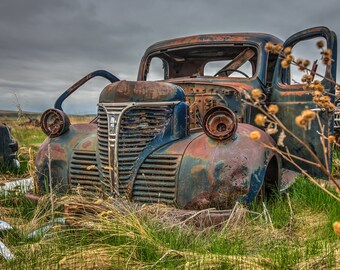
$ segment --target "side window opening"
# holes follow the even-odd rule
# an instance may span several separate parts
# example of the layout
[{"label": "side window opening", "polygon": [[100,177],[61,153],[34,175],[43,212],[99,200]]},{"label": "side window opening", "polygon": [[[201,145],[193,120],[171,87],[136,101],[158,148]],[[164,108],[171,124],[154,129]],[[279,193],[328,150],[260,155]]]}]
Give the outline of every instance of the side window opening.
[{"label": "side window opening", "polygon": [[[292,48],[292,54],[297,62],[298,59],[307,60],[311,61],[308,67],[311,70],[315,62],[316,72],[314,79],[321,81],[326,72],[326,66],[322,63],[321,58],[321,53],[320,55],[321,49],[317,48],[316,43],[321,40],[326,44],[325,38],[318,37],[309,40],[305,40],[298,43]],[[301,71],[297,65],[291,64],[289,68],[283,70],[283,76],[282,80],[284,84],[291,85],[297,85],[302,84],[301,79],[304,74],[306,74],[306,71]]]}]

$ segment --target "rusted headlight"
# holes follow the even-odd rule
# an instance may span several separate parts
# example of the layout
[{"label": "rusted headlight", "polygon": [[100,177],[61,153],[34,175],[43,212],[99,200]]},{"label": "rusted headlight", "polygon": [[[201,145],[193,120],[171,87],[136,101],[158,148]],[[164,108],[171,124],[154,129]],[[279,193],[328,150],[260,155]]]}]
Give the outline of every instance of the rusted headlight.
[{"label": "rusted headlight", "polygon": [[205,133],[211,138],[217,140],[226,140],[231,138],[235,133],[237,129],[237,120],[235,114],[229,109],[225,107],[219,106],[211,109],[205,114],[203,121],[203,128]]},{"label": "rusted headlight", "polygon": [[44,133],[50,137],[56,137],[61,135],[66,132],[69,128],[70,124],[70,121],[68,117],[63,111],[56,109],[49,109],[43,113],[41,117],[41,126]]}]

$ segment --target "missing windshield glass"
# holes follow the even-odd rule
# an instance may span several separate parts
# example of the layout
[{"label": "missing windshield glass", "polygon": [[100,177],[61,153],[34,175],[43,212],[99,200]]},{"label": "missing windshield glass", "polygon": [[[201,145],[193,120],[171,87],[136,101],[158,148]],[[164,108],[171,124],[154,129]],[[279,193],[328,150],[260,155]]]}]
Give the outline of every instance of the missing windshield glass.
[{"label": "missing windshield glass", "polygon": [[[256,73],[256,67],[258,54],[256,48],[252,46],[243,44],[230,44],[232,45],[216,46],[196,46],[181,48],[174,50],[169,50],[154,54],[148,61],[149,65],[153,62],[153,59],[158,58],[162,60],[168,68],[169,73],[167,74],[169,79],[183,77],[208,76],[216,77],[249,78],[253,77]],[[164,70],[152,70],[150,67],[148,80],[152,80],[153,78],[152,74],[164,73]]]}]

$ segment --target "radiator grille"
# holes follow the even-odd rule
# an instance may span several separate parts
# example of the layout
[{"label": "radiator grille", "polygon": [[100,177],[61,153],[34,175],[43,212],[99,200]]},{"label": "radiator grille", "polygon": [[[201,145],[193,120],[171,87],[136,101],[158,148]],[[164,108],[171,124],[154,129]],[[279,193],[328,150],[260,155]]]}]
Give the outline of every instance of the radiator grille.
[{"label": "radiator grille", "polygon": [[97,168],[93,168],[88,170],[89,166],[93,165],[97,166],[96,156],[96,152],[82,151],[74,151],[72,157],[70,167],[70,173],[71,187],[75,188],[76,187],[80,187],[87,191],[97,192],[101,191],[110,192],[110,184],[104,181],[100,181],[99,172]]},{"label": "radiator grille", "polygon": [[[162,132],[171,120],[173,109],[173,102],[171,105],[167,104],[112,104],[102,103],[98,105],[98,145],[99,157],[101,162],[100,169],[105,179],[109,179],[113,183],[118,182],[118,190],[120,194],[125,194],[128,186],[128,182],[136,165],[137,160],[140,154],[157,135]],[[117,176],[118,179],[113,178]]]},{"label": "radiator grille", "polygon": [[179,160],[179,156],[173,155],[152,155],[146,159],[140,168],[134,183],[133,192],[133,200],[140,202],[155,202],[171,204],[174,203],[176,188],[176,176]]},{"label": "radiator grille", "polygon": [[119,194],[125,194],[131,174],[139,155],[145,148],[159,133],[163,131],[171,119],[172,111],[171,106],[160,106],[156,107],[146,107],[132,108],[126,111],[122,117],[119,133],[118,156]]}]

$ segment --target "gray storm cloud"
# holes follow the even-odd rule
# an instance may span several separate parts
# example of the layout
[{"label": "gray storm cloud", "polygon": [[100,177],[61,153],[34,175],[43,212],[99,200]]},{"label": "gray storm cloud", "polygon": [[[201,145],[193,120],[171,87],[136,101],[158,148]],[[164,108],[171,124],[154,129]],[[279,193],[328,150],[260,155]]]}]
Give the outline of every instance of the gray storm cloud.
[{"label": "gray storm cloud", "polygon": [[[252,32],[265,32],[273,34],[283,39],[296,32],[305,28],[321,25],[327,26],[340,35],[340,25],[337,18],[340,13],[340,1],[332,0],[326,2],[305,0],[299,1],[274,1],[270,0],[256,1],[252,0],[244,1],[208,1],[204,0],[194,1],[182,0],[162,1],[158,0],[130,1],[100,1],[32,0],[28,1],[10,0],[2,0],[0,7],[0,109],[14,109],[14,93],[16,93],[24,110],[33,111],[42,111],[53,105],[56,98],[73,83],[91,71],[98,69],[106,69],[122,79],[136,80],[139,61],[146,47],[157,41],[181,36],[205,33]],[[93,113],[100,91],[105,85],[105,81],[97,80],[77,92],[65,105],[65,110],[74,113]]]}]

